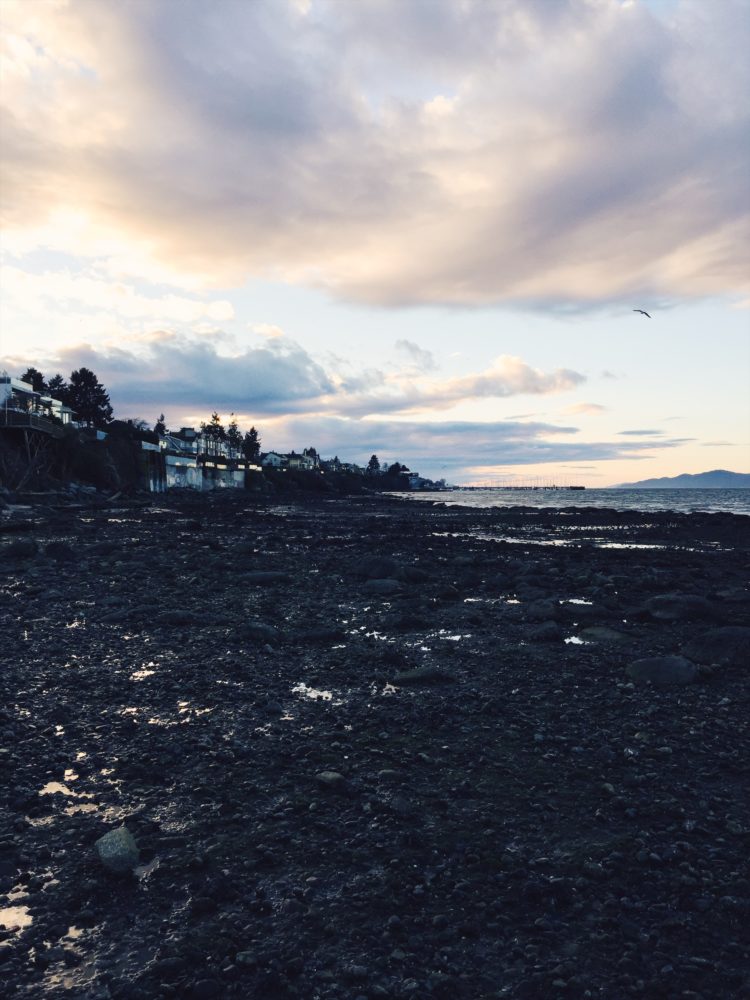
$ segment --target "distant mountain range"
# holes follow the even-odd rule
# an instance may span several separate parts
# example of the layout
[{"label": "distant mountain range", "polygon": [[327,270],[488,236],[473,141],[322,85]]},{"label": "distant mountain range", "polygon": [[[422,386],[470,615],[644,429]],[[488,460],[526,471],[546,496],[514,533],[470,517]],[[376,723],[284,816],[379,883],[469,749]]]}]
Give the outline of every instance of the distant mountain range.
[{"label": "distant mountain range", "polygon": [[715,489],[722,488],[727,489],[750,488],[750,474],[740,473],[724,470],[714,470],[696,474],[683,474],[673,477],[652,478],[636,482],[619,484],[614,488],[661,489],[671,489],[704,488]]}]

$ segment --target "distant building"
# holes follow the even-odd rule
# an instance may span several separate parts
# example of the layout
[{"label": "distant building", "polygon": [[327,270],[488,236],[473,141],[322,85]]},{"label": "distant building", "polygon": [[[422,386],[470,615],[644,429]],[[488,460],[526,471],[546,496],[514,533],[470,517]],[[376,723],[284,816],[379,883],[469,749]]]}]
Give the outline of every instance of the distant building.
[{"label": "distant building", "polygon": [[45,394],[36,392],[30,384],[3,372],[0,376],[0,426],[11,427],[25,427],[59,436],[62,427],[73,423],[74,412],[60,400]]},{"label": "distant building", "polygon": [[261,454],[261,466],[263,467],[279,469],[286,467],[288,463],[288,459],[286,455],[272,451]]},{"label": "distant building", "polygon": [[202,491],[225,488],[244,488],[247,471],[260,471],[260,467],[246,459],[240,449],[232,446],[228,440],[213,434],[208,430],[196,430],[191,427],[184,427],[176,432],[165,432],[160,438],[160,446],[164,456],[167,488],[178,487],[194,489]]}]

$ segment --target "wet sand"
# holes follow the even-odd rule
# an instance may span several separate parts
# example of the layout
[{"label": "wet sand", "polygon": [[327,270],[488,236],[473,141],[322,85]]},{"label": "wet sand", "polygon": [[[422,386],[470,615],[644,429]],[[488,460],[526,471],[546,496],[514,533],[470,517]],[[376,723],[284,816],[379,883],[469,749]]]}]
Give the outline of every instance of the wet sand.
[{"label": "wet sand", "polygon": [[[0,974],[19,998],[363,998],[750,997],[747,926],[750,921],[748,679],[750,517],[579,510],[474,510],[366,497],[272,501],[223,495],[74,506],[62,501],[4,511],[0,525],[0,756],[4,776],[0,841]],[[125,823],[140,854],[133,874],[112,875],[96,856],[95,840]],[[646,669],[666,685],[646,683],[633,661],[679,656]]]}]

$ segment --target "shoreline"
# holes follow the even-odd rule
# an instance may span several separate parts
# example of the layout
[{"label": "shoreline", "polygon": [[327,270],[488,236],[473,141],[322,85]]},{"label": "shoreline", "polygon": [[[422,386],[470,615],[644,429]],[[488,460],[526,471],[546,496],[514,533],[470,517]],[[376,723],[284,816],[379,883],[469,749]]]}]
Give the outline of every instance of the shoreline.
[{"label": "shoreline", "polygon": [[[18,511],[0,521],[0,608],[4,657],[0,725],[9,790],[3,809],[0,959],[17,997],[153,998],[157,997],[442,998],[669,996],[738,996],[750,986],[742,931],[750,911],[750,885],[744,875],[750,819],[742,791],[748,776],[747,666],[749,521],[740,515],[614,511],[602,508],[474,508],[410,503],[387,496],[222,496],[164,496]],[[139,848],[137,875],[112,876],[96,857],[95,840],[124,822]],[[649,657],[678,657],[690,665],[667,687],[646,683],[629,665]],[[602,533],[621,548],[597,547]]]}]

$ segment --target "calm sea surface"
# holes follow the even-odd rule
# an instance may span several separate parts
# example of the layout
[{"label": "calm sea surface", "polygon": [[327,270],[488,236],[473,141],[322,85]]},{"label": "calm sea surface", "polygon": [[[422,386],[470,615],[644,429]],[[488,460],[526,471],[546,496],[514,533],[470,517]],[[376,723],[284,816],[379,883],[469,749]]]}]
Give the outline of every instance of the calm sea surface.
[{"label": "calm sea surface", "polygon": [[579,507],[602,507],[620,510],[695,512],[728,512],[750,516],[750,489],[587,489],[583,491],[503,488],[459,489],[451,491],[395,494],[416,501],[429,501],[469,507],[497,507],[524,506],[546,508]]}]

